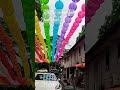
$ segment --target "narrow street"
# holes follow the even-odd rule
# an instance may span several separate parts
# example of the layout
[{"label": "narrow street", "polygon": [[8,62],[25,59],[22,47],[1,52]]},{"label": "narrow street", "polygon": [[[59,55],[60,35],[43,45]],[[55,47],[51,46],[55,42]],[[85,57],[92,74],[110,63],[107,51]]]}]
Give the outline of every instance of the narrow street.
[{"label": "narrow street", "polygon": [[120,90],[120,0],[0,0],[0,90]]}]

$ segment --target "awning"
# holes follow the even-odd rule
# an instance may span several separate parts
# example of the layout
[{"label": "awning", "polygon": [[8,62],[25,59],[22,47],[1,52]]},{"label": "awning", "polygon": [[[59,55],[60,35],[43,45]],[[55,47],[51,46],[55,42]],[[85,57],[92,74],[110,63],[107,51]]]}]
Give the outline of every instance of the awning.
[{"label": "awning", "polygon": [[85,68],[85,63],[79,63],[81,64],[76,64],[72,67],[76,67]]}]

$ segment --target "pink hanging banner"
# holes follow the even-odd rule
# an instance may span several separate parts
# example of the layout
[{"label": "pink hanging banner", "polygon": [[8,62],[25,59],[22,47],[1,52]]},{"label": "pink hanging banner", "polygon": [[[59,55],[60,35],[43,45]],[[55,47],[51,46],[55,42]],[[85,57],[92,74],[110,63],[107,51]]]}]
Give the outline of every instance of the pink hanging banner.
[{"label": "pink hanging banner", "polygon": [[92,17],[94,16],[96,12],[100,7],[100,5],[105,1],[103,0],[89,0],[86,7],[86,14],[85,21],[86,25],[90,22]]},{"label": "pink hanging banner", "polygon": [[78,27],[81,22],[82,22],[82,18],[84,18],[85,14],[85,4],[83,4],[81,8],[83,10],[78,13],[78,17],[76,18],[74,23],[73,24],[73,25],[70,30],[66,38],[62,44],[62,49],[61,47],[60,52],[56,60],[57,63],[62,54],[66,45],[75,31]]}]

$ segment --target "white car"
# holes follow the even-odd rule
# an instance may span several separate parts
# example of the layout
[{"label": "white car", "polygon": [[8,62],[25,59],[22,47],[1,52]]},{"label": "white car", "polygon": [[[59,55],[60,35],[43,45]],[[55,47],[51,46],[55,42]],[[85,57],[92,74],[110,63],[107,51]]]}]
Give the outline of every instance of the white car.
[{"label": "white car", "polygon": [[56,77],[54,73],[36,73],[35,80],[35,90],[62,90],[62,86],[59,82],[59,81]]},{"label": "white car", "polygon": [[45,73],[49,71],[46,69],[41,69],[36,72],[38,73]]}]

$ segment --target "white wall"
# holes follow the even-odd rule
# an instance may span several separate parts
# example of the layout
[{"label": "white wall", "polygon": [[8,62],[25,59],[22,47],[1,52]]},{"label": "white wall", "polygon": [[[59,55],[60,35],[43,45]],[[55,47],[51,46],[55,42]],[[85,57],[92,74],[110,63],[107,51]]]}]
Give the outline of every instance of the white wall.
[{"label": "white wall", "polygon": [[[75,66],[73,65],[77,64],[78,61],[80,63],[85,62],[85,57],[84,44],[84,40],[82,40],[79,44],[74,47],[75,49],[76,50],[72,50],[70,54],[66,57],[66,61],[67,59],[66,63],[64,63],[65,68],[68,67]],[[79,55],[79,46],[81,49],[81,55]],[[62,62],[65,62],[65,60],[63,57]]]},{"label": "white wall", "polygon": [[85,38],[86,52],[88,52],[93,45],[97,42],[98,38],[97,39],[99,32],[98,30],[101,26],[102,25],[104,24],[105,17],[106,15],[110,15],[112,10],[112,0],[104,0],[104,2],[105,3],[101,4],[101,6],[96,13],[94,17],[93,15],[91,22],[90,20],[90,24],[89,22],[86,28]]}]

